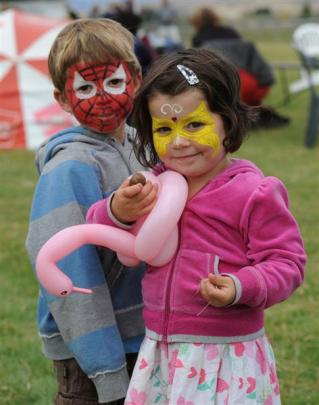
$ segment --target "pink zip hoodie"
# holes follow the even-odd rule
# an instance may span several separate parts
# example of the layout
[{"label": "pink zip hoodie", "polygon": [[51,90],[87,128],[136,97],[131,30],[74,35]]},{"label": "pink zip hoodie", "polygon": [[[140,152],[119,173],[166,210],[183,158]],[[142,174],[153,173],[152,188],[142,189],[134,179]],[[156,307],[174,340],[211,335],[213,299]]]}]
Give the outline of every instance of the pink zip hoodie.
[{"label": "pink zip hoodie", "polygon": [[[284,186],[276,177],[265,177],[259,169],[249,161],[232,159],[232,163],[228,168],[213,179],[187,202],[179,224],[180,240],[179,248],[173,260],[163,267],[149,267],[143,280],[144,318],[148,336],[155,339],[171,342],[224,343],[254,339],[264,334],[264,309],[288,298],[303,280],[306,257],[301,236],[296,222],[288,208],[288,196]],[[234,279],[237,291],[234,303],[228,307],[218,308],[208,305],[199,292],[199,281],[210,273],[229,275]],[[107,213],[105,199],[91,206],[87,216],[88,222],[111,224],[111,220]]]}]

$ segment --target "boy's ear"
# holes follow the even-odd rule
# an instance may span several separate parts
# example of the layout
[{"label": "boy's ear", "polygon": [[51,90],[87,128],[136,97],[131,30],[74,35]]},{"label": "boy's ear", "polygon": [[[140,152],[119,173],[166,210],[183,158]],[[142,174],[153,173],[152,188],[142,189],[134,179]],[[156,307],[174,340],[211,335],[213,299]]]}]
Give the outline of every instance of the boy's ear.
[{"label": "boy's ear", "polygon": [[69,113],[72,113],[72,109],[69,102],[66,98],[65,96],[60,90],[54,89],[54,97],[55,99],[59,104],[63,110]]},{"label": "boy's ear", "polygon": [[143,74],[139,73],[134,80],[135,86],[134,94],[136,94],[140,87],[142,82],[142,75]]}]

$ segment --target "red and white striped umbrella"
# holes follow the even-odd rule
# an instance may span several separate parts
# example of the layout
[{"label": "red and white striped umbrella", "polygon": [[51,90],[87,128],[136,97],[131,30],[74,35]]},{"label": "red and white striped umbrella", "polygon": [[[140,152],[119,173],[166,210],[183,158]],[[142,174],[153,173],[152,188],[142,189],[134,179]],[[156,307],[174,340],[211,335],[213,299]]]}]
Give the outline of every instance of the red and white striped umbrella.
[{"label": "red and white striped umbrella", "polygon": [[53,97],[53,87],[48,73],[47,60],[49,51],[54,39],[66,22],[61,20],[54,20],[43,16],[31,14],[15,10],[8,10],[0,13],[0,149],[24,148],[35,149],[44,140],[57,131],[73,124],[72,118],[60,108]]}]

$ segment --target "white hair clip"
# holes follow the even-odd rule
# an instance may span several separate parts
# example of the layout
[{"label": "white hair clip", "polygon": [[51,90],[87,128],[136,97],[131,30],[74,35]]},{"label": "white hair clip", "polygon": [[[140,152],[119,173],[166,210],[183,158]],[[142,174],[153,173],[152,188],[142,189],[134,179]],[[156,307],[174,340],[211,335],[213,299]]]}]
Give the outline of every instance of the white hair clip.
[{"label": "white hair clip", "polygon": [[190,86],[191,84],[191,86],[196,84],[199,83],[199,80],[195,73],[189,68],[183,65],[179,64],[178,63],[177,68],[183,75],[187,81]]}]

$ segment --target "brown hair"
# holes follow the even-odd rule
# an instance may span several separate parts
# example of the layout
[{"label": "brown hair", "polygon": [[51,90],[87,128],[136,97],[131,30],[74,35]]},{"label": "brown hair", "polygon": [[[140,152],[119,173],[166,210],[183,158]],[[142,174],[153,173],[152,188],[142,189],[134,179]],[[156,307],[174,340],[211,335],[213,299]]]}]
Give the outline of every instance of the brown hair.
[{"label": "brown hair", "polygon": [[[206,49],[190,49],[166,55],[154,63],[147,75],[135,99],[133,114],[133,124],[137,131],[137,137],[135,145],[135,151],[140,162],[145,165],[150,167],[159,161],[153,144],[152,121],[149,111],[148,102],[157,92],[174,96],[193,88],[200,90],[203,94],[211,111],[220,115],[224,125],[226,136],[223,142],[226,152],[234,152],[239,149],[250,125],[255,120],[256,110],[240,102],[240,80],[236,67],[216,52]],[[179,63],[194,71],[200,82],[191,87],[177,68]]]},{"label": "brown hair", "polygon": [[211,26],[219,26],[220,24],[220,19],[216,13],[211,9],[207,8],[199,8],[193,15],[189,17],[189,21],[193,26],[196,30],[200,30],[203,27],[208,25]]},{"label": "brown hair", "polygon": [[105,63],[113,58],[126,62],[134,79],[141,71],[140,65],[134,53],[134,39],[131,33],[116,21],[104,18],[86,18],[73,21],[63,28],[56,38],[52,46],[49,54],[48,63],[49,71],[55,88],[63,93],[67,75],[67,71],[70,66],[76,63],[83,62]]}]

